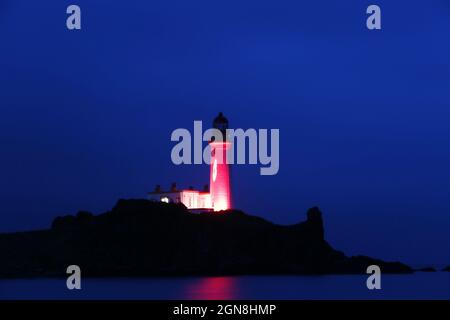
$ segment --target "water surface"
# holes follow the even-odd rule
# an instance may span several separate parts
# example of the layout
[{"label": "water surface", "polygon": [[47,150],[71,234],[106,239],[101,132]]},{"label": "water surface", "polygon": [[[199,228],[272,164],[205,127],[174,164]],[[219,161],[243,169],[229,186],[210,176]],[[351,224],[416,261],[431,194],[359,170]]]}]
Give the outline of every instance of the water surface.
[{"label": "water surface", "polygon": [[188,277],[166,278],[148,278],[82,279],[82,290],[68,290],[64,279],[42,279],[0,280],[0,299],[173,299],[304,299],[450,299],[450,272],[438,272],[434,273],[419,273],[404,275],[382,275],[382,290],[368,290],[366,286],[367,276],[363,275],[294,276],[249,276],[227,277]]}]

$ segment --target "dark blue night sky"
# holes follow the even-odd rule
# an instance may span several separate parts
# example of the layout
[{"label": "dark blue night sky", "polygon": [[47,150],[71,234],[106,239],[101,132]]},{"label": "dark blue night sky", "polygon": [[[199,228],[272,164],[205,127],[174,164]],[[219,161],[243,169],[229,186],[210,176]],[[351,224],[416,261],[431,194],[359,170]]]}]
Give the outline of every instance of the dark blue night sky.
[{"label": "dark blue night sky", "polygon": [[[327,241],[349,254],[363,254],[413,263],[450,263],[450,3],[446,0],[416,1],[143,1],[108,1],[104,0],[44,1],[0,0],[0,232],[48,227],[55,216],[85,210],[99,213],[110,209],[119,198],[141,198],[158,183],[168,185],[175,180],[182,186],[194,185],[199,188],[208,182],[209,168],[205,165],[175,167],[170,160],[172,130],[182,127],[192,129],[194,119],[209,122],[222,110],[234,128],[280,128],[280,170],[277,176],[259,176],[259,166],[233,166],[234,205],[248,212],[285,225],[304,220],[307,208],[318,205],[324,213]],[[73,3],[80,5],[82,12],[82,31],[70,32],[65,27],[66,7]],[[366,30],[366,8],[374,2],[382,8],[382,31]]]}]

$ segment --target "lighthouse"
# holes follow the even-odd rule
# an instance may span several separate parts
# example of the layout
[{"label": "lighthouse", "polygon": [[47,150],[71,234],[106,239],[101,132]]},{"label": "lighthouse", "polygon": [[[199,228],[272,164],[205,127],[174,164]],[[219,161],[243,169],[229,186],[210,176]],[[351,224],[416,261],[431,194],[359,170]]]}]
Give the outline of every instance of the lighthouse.
[{"label": "lighthouse", "polygon": [[222,141],[210,141],[211,154],[210,175],[210,192],[211,204],[214,211],[226,210],[231,208],[230,172],[229,166],[227,162],[227,155],[228,151],[231,147],[231,143],[229,141],[225,130],[228,129],[228,121],[221,112],[213,121],[213,128],[220,130],[222,134]]},{"label": "lighthouse", "polygon": [[227,154],[232,147],[232,143],[227,135],[228,121],[221,111],[213,121],[213,128],[218,130],[221,133],[222,139],[212,139],[209,141],[210,153],[210,184],[205,186],[202,190],[196,190],[192,187],[185,189],[178,189],[176,183],[172,183],[170,189],[163,190],[160,185],[156,186],[154,191],[148,193],[148,199],[152,201],[158,201],[168,203],[182,203],[192,212],[208,212],[212,211],[216,212],[231,209],[230,169],[227,160]]}]

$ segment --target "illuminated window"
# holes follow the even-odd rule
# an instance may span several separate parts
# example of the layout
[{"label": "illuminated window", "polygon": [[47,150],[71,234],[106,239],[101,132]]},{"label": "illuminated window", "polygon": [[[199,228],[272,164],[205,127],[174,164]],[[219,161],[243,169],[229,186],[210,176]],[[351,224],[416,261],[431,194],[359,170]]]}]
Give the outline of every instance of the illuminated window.
[{"label": "illuminated window", "polygon": [[217,159],[214,159],[213,166],[213,173],[212,171],[213,182],[215,182],[217,177]]},{"label": "illuminated window", "polygon": [[167,197],[161,197],[160,201],[162,202],[169,203],[169,198]]}]

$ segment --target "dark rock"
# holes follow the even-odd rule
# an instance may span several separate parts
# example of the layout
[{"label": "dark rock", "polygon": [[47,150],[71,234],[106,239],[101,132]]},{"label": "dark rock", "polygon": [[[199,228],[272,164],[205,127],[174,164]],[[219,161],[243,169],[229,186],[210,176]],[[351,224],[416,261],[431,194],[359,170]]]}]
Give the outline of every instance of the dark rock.
[{"label": "dark rock", "polygon": [[448,266],[446,267],[441,271],[447,272],[450,272],[450,266]]},{"label": "dark rock", "polygon": [[95,216],[87,212],[80,212],[75,216],[58,217],[54,220],[50,230],[5,234],[0,234],[0,250],[3,260],[0,266],[0,277],[65,276],[67,266],[75,264],[80,266],[84,276],[125,276],[259,274],[319,274],[342,273],[365,273],[368,265],[377,264],[384,273],[409,273],[413,270],[400,262],[389,263],[363,256],[349,257],[334,249],[325,241],[322,214],[317,207],[308,210],[306,221],[288,226],[277,225],[258,217],[248,215],[238,210],[230,210],[224,213],[212,213],[192,214],[181,204],[169,204],[144,200],[119,200],[111,211]]}]

